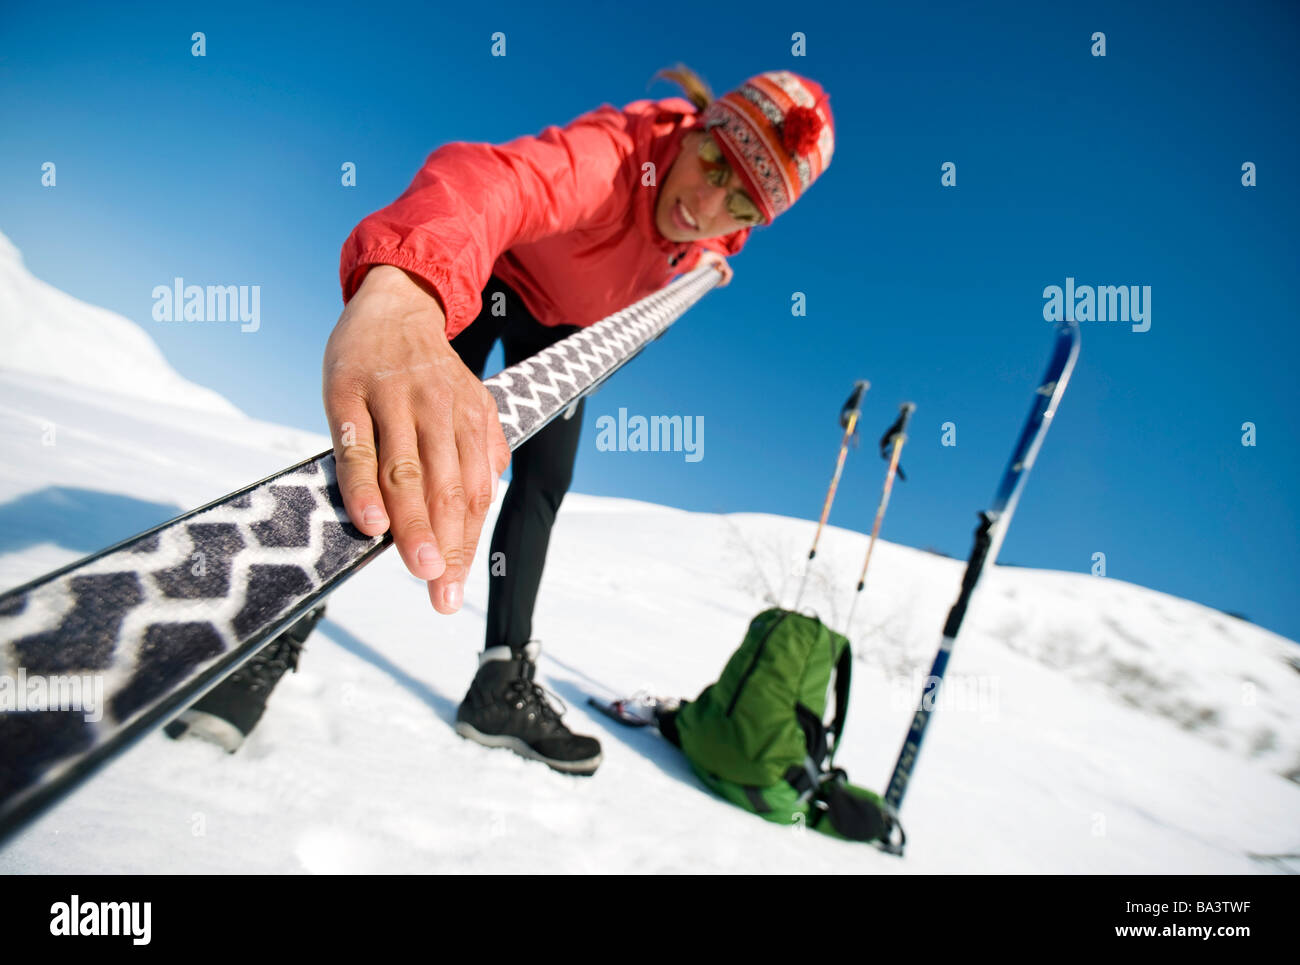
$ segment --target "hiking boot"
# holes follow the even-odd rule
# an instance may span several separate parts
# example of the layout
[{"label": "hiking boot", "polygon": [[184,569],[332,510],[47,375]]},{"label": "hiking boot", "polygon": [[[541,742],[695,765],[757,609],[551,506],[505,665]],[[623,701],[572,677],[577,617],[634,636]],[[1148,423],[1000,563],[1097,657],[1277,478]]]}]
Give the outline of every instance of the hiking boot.
[{"label": "hiking boot", "polygon": [[527,758],[538,760],[563,773],[586,776],[594,773],[601,761],[601,746],[595,738],[572,734],[560,719],[566,709],[561,702],[559,711],[549,702],[552,695],[533,681],[540,644],[533,640],[519,653],[505,646],[489,648],[481,655],[479,669],[457,714],[456,731],[462,736],[490,747],[505,747]]},{"label": "hiking boot", "polygon": [[263,715],[270,693],[287,670],[295,670],[304,642],[326,610],[323,604],[311,610],[163,729],[168,737],[175,739],[185,736],[196,737],[218,745],[230,753],[236,752]]}]

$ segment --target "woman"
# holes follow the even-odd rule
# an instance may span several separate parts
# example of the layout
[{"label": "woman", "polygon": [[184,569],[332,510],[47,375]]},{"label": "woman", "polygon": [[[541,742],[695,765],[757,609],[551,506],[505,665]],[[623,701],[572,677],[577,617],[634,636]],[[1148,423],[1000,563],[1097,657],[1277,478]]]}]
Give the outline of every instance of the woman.
[{"label": "woman", "polygon": [[[324,393],[345,505],[353,524],[371,536],[390,530],[409,572],[426,581],[435,610],[457,612],[483,522],[510,458],[492,398],[481,383],[486,358],[499,337],[509,366],[663,287],[673,276],[710,262],[731,280],[725,256],[739,252],[753,227],[769,223],[796,200],[828,165],[833,148],[833,123],[826,96],[818,85],[786,71],[764,73],[716,101],[696,74],[683,67],[661,74],[680,83],[691,99],[640,100],[618,109],[606,104],[571,123],[501,145],[453,143],[434,151],[401,198],[360,222],[343,247],[340,271],[346,306],[325,350]],[[582,403],[571,418],[556,420],[513,453],[513,475],[492,537],[491,560],[504,559],[504,573],[491,566],[485,652],[458,715],[457,732],[489,746],[504,746],[568,773],[591,774],[601,761],[598,741],[570,733],[533,678],[539,646],[532,639],[532,617],[552,524],[570,483],[582,420]],[[271,661],[277,677],[292,660]]]}]

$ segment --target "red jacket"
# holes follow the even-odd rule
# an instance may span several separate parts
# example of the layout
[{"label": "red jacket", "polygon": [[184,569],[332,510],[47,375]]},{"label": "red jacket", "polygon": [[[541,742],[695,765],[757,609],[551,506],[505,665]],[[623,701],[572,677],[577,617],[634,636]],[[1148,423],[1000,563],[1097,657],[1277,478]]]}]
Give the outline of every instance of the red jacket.
[{"label": "red jacket", "polygon": [[[437,293],[447,319],[446,334],[452,339],[478,316],[483,288],[493,273],[520,295],[526,307],[542,324],[587,326],[653,292],[695,264],[706,247],[728,256],[742,249],[750,228],[700,242],[676,243],[663,238],[653,224],[658,190],[680,150],[682,136],[699,122],[694,106],[681,98],[634,101],[620,110],[607,103],[562,127],[553,126],[501,145],[455,142],[434,150],[407,190],[395,202],[363,219],[343,245],[340,269],[344,300],[351,299],[371,264],[391,264],[423,277]],[[654,162],[656,185],[642,186],[643,165]]]}]

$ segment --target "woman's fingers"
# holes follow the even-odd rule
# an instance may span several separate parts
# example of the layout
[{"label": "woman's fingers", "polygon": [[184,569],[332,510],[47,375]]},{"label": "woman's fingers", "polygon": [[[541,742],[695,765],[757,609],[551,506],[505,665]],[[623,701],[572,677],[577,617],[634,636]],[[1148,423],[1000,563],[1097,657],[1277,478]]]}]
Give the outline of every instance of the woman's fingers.
[{"label": "woman's fingers", "polygon": [[430,589],[431,600],[438,611],[445,614],[455,613],[462,604],[467,563],[464,544],[468,499],[464,473],[457,445],[455,425],[450,411],[444,411],[435,421],[422,423],[420,430],[421,454],[427,476],[424,496],[430,520],[446,565],[442,572],[429,579],[437,582]]},{"label": "woman's fingers", "polygon": [[706,250],[697,263],[697,267],[706,266],[711,266],[721,273],[722,278],[717,287],[725,287],[734,278],[734,273],[726,258],[717,252]]},{"label": "woman's fingers", "polygon": [[339,487],[347,513],[354,526],[368,536],[377,536],[389,530],[389,521],[377,477],[377,460],[372,423],[363,398],[342,393],[335,397],[326,399],[326,409],[330,424]]},{"label": "woman's fingers", "polygon": [[378,443],[378,481],[390,521],[394,542],[409,571],[418,578],[425,580],[436,579],[446,570],[446,563],[429,517],[425,495],[428,480],[420,447],[416,420],[411,410],[411,401],[398,386],[385,386],[373,395],[370,402]]},{"label": "woman's fingers", "polygon": [[[488,420],[500,427],[495,408],[485,404],[478,407],[467,406],[459,412],[455,432],[456,451],[464,500],[460,531],[460,554],[454,566],[449,559],[448,570],[429,586],[430,598],[439,612],[453,612],[461,606],[465,581],[475,556],[485,518],[494,498],[496,486],[488,448]],[[449,526],[447,539],[456,539],[456,533]],[[435,529],[441,538],[443,533],[435,520]]]}]

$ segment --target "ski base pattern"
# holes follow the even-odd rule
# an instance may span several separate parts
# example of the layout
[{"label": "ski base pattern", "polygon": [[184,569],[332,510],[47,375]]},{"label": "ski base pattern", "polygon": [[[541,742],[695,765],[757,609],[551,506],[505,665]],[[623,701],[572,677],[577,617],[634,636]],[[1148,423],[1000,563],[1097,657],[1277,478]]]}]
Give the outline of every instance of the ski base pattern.
[{"label": "ski base pattern", "polygon": [[[64,577],[0,596],[0,633],[6,670],[13,667],[29,696],[44,688],[45,705],[0,714],[0,800],[45,780],[59,780],[63,767],[86,767],[106,740],[138,716],[155,713],[162,698],[183,693],[195,698],[238,666],[346,573],[354,570],[386,545],[382,537],[369,538],[347,523],[330,454],[288,469],[213,506],[191,513],[80,564]],[[46,709],[57,702],[75,707]]]}]

